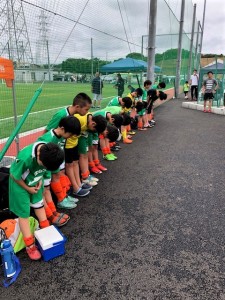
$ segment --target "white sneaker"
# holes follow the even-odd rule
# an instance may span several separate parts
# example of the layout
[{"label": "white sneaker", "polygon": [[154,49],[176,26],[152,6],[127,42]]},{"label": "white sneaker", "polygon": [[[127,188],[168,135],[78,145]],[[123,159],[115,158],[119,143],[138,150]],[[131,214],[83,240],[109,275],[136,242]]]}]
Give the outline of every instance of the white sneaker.
[{"label": "white sneaker", "polygon": [[87,179],[82,180],[83,183],[87,183],[93,187],[99,184],[98,183],[98,182],[93,180],[88,177]]},{"label": "white sneaker", "polygon": [[89,181],[90,180],[98,182],[100,180],[92,175],[89,175],[88,179],[89,177]]}]

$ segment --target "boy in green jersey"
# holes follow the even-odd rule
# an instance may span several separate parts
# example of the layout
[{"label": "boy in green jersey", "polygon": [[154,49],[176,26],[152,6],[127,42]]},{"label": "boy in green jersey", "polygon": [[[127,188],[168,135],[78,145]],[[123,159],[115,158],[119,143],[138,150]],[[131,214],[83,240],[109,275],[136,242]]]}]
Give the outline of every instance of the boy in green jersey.
[{"label": "boy in green jersey", "polygon": [[[86,115],[90,108],[92,104],[92,100],[87,94],[83,93],[79,93],[74,97],[72,105],[62,109],[55,113],[46,128],[46,131],[57,128],[61,119],[67,116],[73,116],[74,114],[78,114],[82,116]],[[52,174],[52,178],[51,187],[55,195],[57,196],[61,195],[58,201],[61,202],[63,198],[62,197],[63,191],[66,185],[70,184],[70,182],[65,183],[68,178],[65,174],[64,168],[59,172],[61,173]],[[76,173],[76,189],[79,190],[79,194],[76,196],[81,196],[83,197],[89,194],[91,187],[88,185],[81,185],[80,177],[79,168],[75,168],[74,172]],[[67,206],[68,209],[68,205]]]},{"label": "boy in green jersey", "polygon": [[12,164],[10,169],[9,188],[9,205],[10,209],[19,219],[19,224],[26,247],[27,253],[32,260],[36,260],[40,259],[41,255],[34,243],[34,237],[31,233],[29,224],[30,208],[31,206],[33,208],[38,219],[41,228],[48,227],[49,225],[46,215],[43,202],[43,176],[46,170],[52,171],[57,170],[64,159],[64,154],[62,149],[57,145],[53,143],[37,142],[26,147],[20,151],[16,159]]},{"label": "boy in green jersey", "polygon": [[[78,119],[73,116],[68,116],[61,119],[57,128],[49,131],[40,137],[39,136],[38,141],[52,142],[59,145],[66,139],[74,135],[79,136],[81,129],[80,123]],[[61,214],[56,211],[56,208],[51,196],[50,185],[54,187],[54,182],[55,181],[51,182],[51,178],[52,172],[48,171],[44,174],[44,205],[46,213],[47,218],[52,224],[58,226],[62,226],[66,224],[69,220],[69,216],[65,214],[61,213]],[[67,197],[67,187],[66,182],[63,186],[63,189],[59,189],[57,195],[58,203],[58,207],[62,208],[71,209],[77,206],[74,201],[78,202],[78,199]],[[56,173],[60,172],[60,170],[57,170]],[[55,191],[57,191],[57,187],[56,185]],[[63,181],[61,177],[61,184]],[[65,166],[61,166],[61,168]]]}]

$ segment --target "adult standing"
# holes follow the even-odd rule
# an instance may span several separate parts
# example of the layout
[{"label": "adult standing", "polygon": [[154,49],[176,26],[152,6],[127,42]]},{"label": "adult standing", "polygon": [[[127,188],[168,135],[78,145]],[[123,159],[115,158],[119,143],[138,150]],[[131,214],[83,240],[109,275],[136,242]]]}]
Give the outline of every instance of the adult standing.
[{"label": "adult standing", "polygon": [[[93,98],[92,107],[95,108],[100,108],[101,106],[102,95],[103,81],[101,80],[99,72],[96,72],[95,77],[92,81],[92,88]],[[97,107],[96,105],[97,102]]]},{"label": "adult standing", "polygon": [[125,82],[121,75],[122,74],[117,74],[117,81],[115,85],[116,88],[117,86],[118,92],[118,96],[121,97],[122,97],[122,95],[124,91],[124,86]]},{"label": "adult standing", "polygon": [[[213,73],[214,72],[210,71],[207,73],[208,77],[207,79],[203,81],[202,90],[202,91],[204,95],[204,112],[209,112],[209,113],[211,112],[212,100],[214,97],[214,95],[219,86],[218,85],[217,81],[213,78]],[[207,101],[209,102],[208,107],[208,111],[206,109]]]},{"label": "adult standing", "polygon": [[191,74],[190,83],[189,81],[191,88],[191,99],[192,101],[195,100],[197,101],[198,97],[198,90],[199,74],[198,76],[196,68],[193,72],[192,76]]}]

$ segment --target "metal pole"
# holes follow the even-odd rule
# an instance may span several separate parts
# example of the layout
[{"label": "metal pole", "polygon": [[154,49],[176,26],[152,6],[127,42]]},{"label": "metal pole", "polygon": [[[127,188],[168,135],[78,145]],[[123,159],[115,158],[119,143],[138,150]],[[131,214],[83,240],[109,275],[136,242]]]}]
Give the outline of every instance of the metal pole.
[{"label": "metal pole", "polygon": [[91,37],[91,76],[93,80],[93,40]]},{"label": "metal pole", "polygon": [[177,61],[176,71],[175,86],[175,96],[177,99],[179,94],[180,78],[181,60],[182,50],[182,42],[183,28],[184,18],[185,4],[185,0],[182,0],[181,9],[180,25],[179,32],[178,48]]},{"label": "metal pole", "polygon": [[[17,111],[16,98],[15,87],[15,83],[13,79],[12,82],[12,86],[13,102],[14,118],[14,127],[16,127],[18,122],[17,115]],[[16,150],[18,155],[19,149],[19,135],[17,134],[15,138],[16,146]]]},{"label": "metal pole", "polygon": [[190,47],[189,55],[188,68],[187,80],[191,79],[190,78],[192,66],[192,58],[193,48],[194,32],[195,25],[196,13],[196,4],[194,4],[193,16],[192,25],[192,30],[191,34]]},{"label": "metal pole", "polygon": [[196,46],[195,49],[195,65],[197,68],[196,64],[197,66],[198,56],[198,51],[199,43],[198,45],[199,39],[200,25],[200,21],[198,21],[197,30]]},{"label": "metal pole", "polygon": [[148,58],[147,75],[147,79],[151,80],[154,84],[154,76],[155,56],[155,49],[156,33],[156,29],[157,9],[157,0],[151,0],[150,4],[149,19],[149,26],[148,45]]},{"label": "metal pole", "polygon": [[48,39],[46,42],[47,53],[48,65],[49,82],[51,81],[50,66],[50,59],[49,52],[49,48]]},{"label": "metal pole", "polygon": [[201,58],[202,47],[203,41],[203,37],[204,29],[205,19],[206,5],[206,0],[204,2],[204,5],[203,15],[202,26],[202,32],[200,40],[200,46],[199,53],[200,51],[200,56]]}]

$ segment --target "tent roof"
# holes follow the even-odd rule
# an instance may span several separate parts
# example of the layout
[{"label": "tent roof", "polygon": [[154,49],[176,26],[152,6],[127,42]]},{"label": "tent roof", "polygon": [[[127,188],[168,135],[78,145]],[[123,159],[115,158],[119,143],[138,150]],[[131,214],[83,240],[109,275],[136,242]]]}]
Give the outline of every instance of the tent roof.
[{"label": "tent roof", "polygon": [[218,63],[216,64],[215,62],[214,64],[210,64],[210,65],[204,67],[203,69],[206,70],[210,70],[221,69],[225,69],[225,67],[223,63]]},{"label": "tent roof", "polygon": [[[147,69],[147,64],[145,61],[133,59],[131,58],[127,58],[125,59],[121,59],[112,63],[104,65],[105,66],[100,67],[100,71],[103,72],[114,72],[133,71],[146,71]],[[156,72],[160,72],[161,70],[161,68],[157,66],[155,66],[154,71]]]}]

